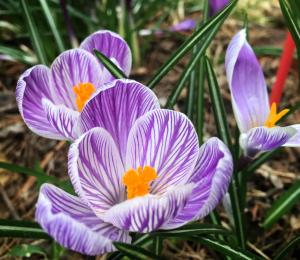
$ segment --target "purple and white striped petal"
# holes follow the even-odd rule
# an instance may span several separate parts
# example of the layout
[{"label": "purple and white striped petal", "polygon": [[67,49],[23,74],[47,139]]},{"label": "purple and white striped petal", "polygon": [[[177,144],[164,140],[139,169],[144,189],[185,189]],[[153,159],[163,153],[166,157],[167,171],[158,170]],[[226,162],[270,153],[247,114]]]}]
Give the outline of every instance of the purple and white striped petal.
[{"label": "purple and white striped petal", "polygon": [[296,125],[292,125],[288,126],[291,127],[295,129],[296,130],[296,134],[291,137],[283,146],[290,147],[299,147],[300,145],[300,124],[294,124]]},{"label": "purple and white striped petal", "polygon": [[[54,61],[51,67],[51,83],[52,81],[51,92],[52,96],[57,96],[62,102],[65,106],[74,110],[78,110],[75,102],[76,98],[73,87],[81,83],[92,83],[96,89],[100,87],[104,83],[101,75],[102,71],[97,60],[93,55],[86,51],[81,49],[73,49],[64,52],[57,57]],[[56,104],[60,104],[55,102],[54,102]]]},{"label": "purple and white striped petal", "polygon": [[164,194],[160,196],[156,195],[148,195],[131,199],[116,205],[103,214],[102,219],[106,222],[108,222],[121,229],[136,232],[144,233],[159,229],[162,226],[167,223],[176,216],[178,212],[183,208],[194,187],[194,184],[188,184],[182,186],[172,187]]},{"label": "purple and white striped petal", "polygon": [[161,228],[164,229],[176,228],[194,220],[201,219],[211,212],[219,203],[227,190],[230,182],[233,170],[233,164],[232,157],[230,152],[223,142],[222,142],[217,138],[211,138],[200,147],[199,156],[194,172],[189,181],[190,182],[195,184],[195,188],[193,189],[192,193],[185,206],[174,219]]},{"label": "purple and white striped petal", "polygon": [[55,105],[49,100],[44,98],[42,101],[43,107],[45,111],[48,120],[53,128],[68,140],[75,140],[78,136],[77,129],[76,127],[79,116],[79,112],[73,110],[64,106],[65,105]]},{"label": "purple and white striped petal", "polygon": [[162,194],[167,190],[169,186],[174,186],[186,183],[192,172],[196,163],[199,149],[198,139],[194,127],[188,118],[183,113],[163,109],[165,110],[153,110],[137,120],[129,135],[126,162],[126,169],[136,169],[140,166],[151,166],[156,170],[158,177],[153,182],[151,186],[151,194]]},{"label": "purple and white striped petal", "polygon": [[254,157],[258,152],[263,151],[267,151],[272,150],[279,147],[283,145],[293,136],[297,133],[296,129],[292,127],[274,127],[270,128],[264,127],[256,127],[247,132],[248,133],[240,135],[240,145],[244,150],[246,155],[250,157]]},{"label": "purple and white striped petal", "polygon": [[129,243],[131,239],[128,233],[121,230],[108,223],[104,222],[96,216],[90,208],[77,197],[73,196],[54,186],[49,184],[44,184],[41,188],[38,201],[36,207],[36,220],[42,227],[49,234],[60,244],[69,249],[88,255],[99,255],[108,252],[114,251],[115,249],[112,243],[114,241],[119,241]]},{"label": "purple and white striped petal", "polygon": [[121,202],[125,199],[125,188],[121,181],[124,172],[124,168],[116,146],[110,134],[104,128],[93,128],[73,143],[69,151],[69,163],[68,167],[70,177],[76,192],[92,209],[99,218],[107,210],[114,205]]},{"label": "purple and white striped petal", "polygon": [[[89,36],[81,43],[80,47],[89,52],[94,54],[93,49],[96,49],[101,52],[112,61],[128,76],[129,76],[131,70],[132,60],[131,50],[125,41],[117,34],[113,32],[105,30],[101,30],[96,32]],[[114,78],[103,65],[104,64],[99,63],[102,71],[102,77],[104,77],[104,83],[108,82],[114,79]]]},{"label": "purple and white striped petal", "polygon": [[137,119],[145,114],[149,111],[160,108],[159,102],[156,96],[150,89],[135,81],[131,80],[117,80],[109,84],[110,88],[101,91],[92,98],[89,101],[84,108],[80,116],[79,125],[81,132],[85,132],[94,127],[101,127],[107,130],[113,138],[121,154],[121,158],[124,164],[127,145],[128,136],[133,124],[134,124]]},{"label": "purple and white striped petal", "polygon": [[214,15],[223,9],[229,2],[229,0],[209,0],[209,12],[210,16],[213,16]]},{"label": "purple and white striped petal", "polygon": [[232,103],[235,117],[241,133],[245,133],[252,128],[260,126],[263,126],[269,114],[270,109],[267,89],[262,70],[253,50],[246,39],[246,30],[242,30],[234,36],[227,49],[225,60],[226,73],[231,93]]},{"label": "purple and white striped petal", "polygon": [[27,70],[23,73],[18,81],[16,91],[16,98],[19,110],[26,124],[31,130],[37,134],[47,138],[56,139],[64,139],[66,138],[54,128],[52,126],[48,120],[42,104],[42,99],[45,98],[56,102],[60,101],[56,97],[52,98],[50,91],[51,88],[50,83],[50,71],[46,66],[42,65],[37,65]]}]

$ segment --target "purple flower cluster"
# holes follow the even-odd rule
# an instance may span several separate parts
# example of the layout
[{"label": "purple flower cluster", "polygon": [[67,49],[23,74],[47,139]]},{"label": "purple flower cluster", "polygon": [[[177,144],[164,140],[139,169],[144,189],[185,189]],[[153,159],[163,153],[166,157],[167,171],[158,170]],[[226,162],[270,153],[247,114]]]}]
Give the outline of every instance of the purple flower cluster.
[{"label": "purple flower cluster", "polygon": [[131,67],[131,55],[129,47],[121,37],[109,31],[98,31],[84,40],[79,49],[75,49],[64,52],[55,60],[50,68],[40,65],[30,68],[20,77],[17,87],[17,101],[20,112],[25,122],[32,131],[47,138],[69,140],[73,142],[69,150],[68,163],[68,172],[76,193],[76,197],[50,184],[43,184],[36,207],[36,219],[42,227],[47,232],[59,243],[68,248],[87,255],[97,255],[115,250],[113,241],[131,242],[130,232],[144,233],[160,229],[173,229],[195,220],[201,219],[214,209],[227,190],[231,177],[233,167],[231,154],[225,145],[217,138],[212,138],[200,147],[195,129],[190,121],[184,114],[160,108],[158,99],[149,88],[133,80],[116,80],[98,61],[91,51],[96,48],[108,57],[128,75]]}]

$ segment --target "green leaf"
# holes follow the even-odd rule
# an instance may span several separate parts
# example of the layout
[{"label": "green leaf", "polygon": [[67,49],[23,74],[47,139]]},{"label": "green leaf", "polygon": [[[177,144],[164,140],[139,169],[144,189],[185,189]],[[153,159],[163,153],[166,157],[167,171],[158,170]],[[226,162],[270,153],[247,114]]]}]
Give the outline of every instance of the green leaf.
[{"label": "green leaf", "polygon": [[25,64],[33,65],[37,63],[37,57],[33,54],[26,53],[20,50],[2,45],[0,45],[0,53],[4,55],[4,58],[7,57],[7,59],[11,59],[14,60],[19,61]]},{"label": "green leaf", "polygon": [[43,231],[37,223],[24,221],[3,220],[0,220],[0,237],[11,237],[16,238],[16,237],[20,238],[37,239],[50,239],[49,235]]},{"label": "green leaf", "polygon": [[33,245],[27,244],[23,244],[19,245],[15,245],[14,248],[13,246],[7,255],[9,256],[16,257],[25,257],[29,258],[30,257],[34,254],[42,255],[45,258],[43,259],[47,259],[46,253],[44,251],[41,247]]},{"label": "green leaf", "polygon": [[141,247],[134,245],[127,244],[119,242],[114,242],[115,247],[126,256],[127,256],[131,259],[139,259],[143,260],[154,259],[159,259],[159,257],[152,253],[148,251]]},{"label": "green leaf", "polygon": [[93,50],[96,56],[99,60],[105,67],[114,77],[118,79],[127,78],[127,77],[122,70],[117,67],[111,60],[102,53],[96,49]]},{"label": "green leaf", "polygon": [[182,73],[180,78],[177,83],[172,92],[169,96],[166,105],[167,108],[172,109],[175,104],[189,77],[199,61],[203,56],[205,53],[205,51],[213,39],[215,35],[218,31],[222,23],[219,23],[208,33],[206,38],[205,39],[201,41],[200,48],[199,48],[197,53],[190,61],[188,65],[187,65]]},{"label": "green leaf", "polygon": [[213,239],[211,237],[207,236],[208,237],[199,237],[195,240],[199,241],[202,244],[208,247],[225,255],[228,256],[232,257],[234,259],[241,259],[250,260],[257,259],[261,259],[260,257],[256,256],[255,256],[251,253],[241,249],[232,247],[233,246],[224,243],[224,241]]},{"label": "green leaf", "polygon": [[[230,137],[229,128],[228,123],[226,119],[227,117],[225,112],[223,100],[221,96],[220,91],[216,77],[211,64],[208,58],[206,58],[206,69],[208,85],[214,114],[215,121],[217,126],[218,135],[222,140],[229,148],[232,152],[232,145]],[[244,249],[246,246],[246,238],[244,221],[242,209],[240,208],[241,204],[239,194],[239,179],[236,170],[234,170],[232,180],[230,184],[229,191],[232,209],[236,232],[238,240],[240,247]]]},{"label": "green leaf", "polygon": [[52,15],[52,13],[46,0],[39,0],[46,18],[50,27],[60,52],[63,52],[65,49],[59,30],[56,25],[54,19]]},{"label": "green leaf", "polygon": [[188,38],[177,50],[169,59],[158,71],[147,84],[150,88],[154,88],[159,81],[176,65],[179,60],[199,42],[206,37],[208,32],[216,26],[217,26],[219,22],[223,22],[230,13],[236,4],[238,0],[233,0],[217,15],[210,19],[205,23]]},{"label": "green leaf", "polygon": [[36,25],[30,12],[30,9],[28,1],[24,0],[21,0],[21,3],[22,13],[24,13],[26,23],[27,23],[31,39],[33,47],[34,47],[35,51],[40,62],[46,65],[48,64],[47,58],[46,55],[41,38],[38,32]]},{"label": "green leaf", "polygon": [[151,235],[157,236],[170,237],[188,237],[196,235],[209,234],[215,234],[234,235],[229,231],[220,226],[210,224],[196,223],[191,223],[193,224],[188,224],[184,226],[177,229],[171,230],[159,231],[151,233]]},{"label": "green leaf", "polygon": [[275,254],[275,258],[274,256],[273,260],[281,260],[288,259],[286,257],[291,250],[298,244],[300,243],[300,235],[298,236],[297,236],[291,240],[277,251]]},{"label": "green leaf", "polygon": [[275,223],[285,214],[297,203],[299,202],[300,198],[300,181],[297,181],[285,192],[276,200],[268,211],[265,219],[261,226],[265,228],[266,229],[270,228],[274,223]]}]

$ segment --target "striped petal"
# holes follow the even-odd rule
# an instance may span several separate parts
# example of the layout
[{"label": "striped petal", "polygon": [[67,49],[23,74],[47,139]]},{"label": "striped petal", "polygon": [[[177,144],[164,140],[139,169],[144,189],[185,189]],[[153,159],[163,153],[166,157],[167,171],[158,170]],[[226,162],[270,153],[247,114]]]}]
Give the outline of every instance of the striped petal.
[{"label": "striped petal", "polygon": [[291,127],[296,130],[296,134],[291,137],[283,146],[292,147],[299,147],[300,145],[300,124],[294,124],[296,125],[292,125],[288,126]]},{"label": "striped petal", "polygon": [[101,218],[102,213],[114,205],[125,199],[125,189],[121,181],[124,170],[117,148],[110,134],[104,128],[94,128],[82,136],[74,143],[72,145],[69,152],[69,174],[76,192],[92,209]]},{"label": "striped petal", "polygon": [[209,12],[210,16],[213,16],[214,15],[223,9],[229,2],[229,0],[209,0]]},{"label": "striped petal", "polygon": [[269,104],[268,95],[263,73],[255,54],[246,39],[246,30],[242,30],[237,34],[236,34],[230,43],[226,52],[225,63],[227,78],[230,87],[233,109],[241,133],[245,133],[253,127],[263,126],[269,114],[270,109]]},{"label": "striped petal", "polygon": [[198,160],[194,172],[189,181],[195,184],[195,188],[193,189],[192,194],[189,198],[186,205],[173,220],[161,228],[164,229],[176,228],[185,224],[188,222],[202,218],[209,214],[219,203],[227,190],[231,179],[233,168],[233,164],[232,157],[230,152],[223,142],[222,142],[217,138],[211,138],[204,144],[200,148]]},{"label": "striped petal", "polygon": [[199,148],[197,135],[193,126],[189,119],[181,113],[169,110],[163,110],[161,109],[152,111],[137,120],[129,135],[128,142],[128,147],[126,161],[126,169],[136,169],[140,166],[151,166],[156,170],[158,177],[152,184],[151,193],[156,194],[161,194],[167,190],[169,186],[183,184],[185,184],[193,170],[197,159]]},{"label": "striped petal", "polygon": [[38,201],[36,207],[36,219],[43,229],[48,233],[61,245],[72,250],[88,255],[99,255],[108,252],[114,251],[115,249],[112,243],[114,241],[119,241],[129,243],[131,239],[128,233],[124,232],[108,223],[104,222],[96,216],[90,208],[77,197],[73,196],[54,186],[49,184],[44,184],[41,188]]},{"label": "striped petal", "polygon": [[50,74],[49,70],[46,66],[42,65],[37,65],[27,70],[23,73],[18,81],[16,91],[16,98],[19,110],[27,126],[35,133],[44,137],[54,139],[65,139],[64,135],[55,129],[48,120],[42,104],[42,99],[46,98],[53,101],[60,101],[55,98],[57,97],[52,98],[50,91],[51,86],[50,83]]},{"label": "striped petal", "polygon": [[160,196],[156,195],[148,195],[141,197],[137,197],[116,205],[108,210],[101,218],[106,222],[108,222],[121,229],[136,232],[146,233],[158,229],[176,216],[178,212],[184,207],[188,198],[193,190],[194,184],[189,184],[187,185],[174,187],[169,189],[166,193]]},{"label": "striped petal", "polygon": [[107,130],[111,135],[116,143],[121,154],[121,157],[124,162],[125,158],[127,141],[130,130],[137,119],[149,111],[159,108],[159,101],[150,89],[135,81],[131,80],[116,80],[110,84],[109,88],[103,91],[101,91],[97,94],[87,103],[80,116],[79,126],[82,132],[85,132],[94,127],[101,127]]},{"label": "striped petal", "polygon": [[103,83],[101,75],[101,69],[96,58],[88,52],[81,49],[72,49],[64,52],[57,57],[54,61],[51,67],[51,73],[52,89],[51,87],[52,96],[57,96],[62,102],[65,106],[74,110],[78,110],[75,102],[76,98],[73,87],[81,83],[92,83],[95,88],[99,88]]},{"label": "striped petal", "polygon": [[77,125],[77,123],[79,116],[79,112],[73,110],[68,108],[63,105],[55,105],[49,100],[44,98],[42,101],[44,109],[46,113],[47,118],[53,128],[68,140],[75,140],[78,136],[75,126]]},{"label": "striped petal", "polygon": [[[105,30],[101,30],[94,33],[89,36],[82,42],[80,47],[89,52],[94,54],[93,49],[96,49],[101,52],[107,57],[111,59],[128,77],[131,70],[132,61],[132,57],[130,49],[126,42],[117,34],[113,32]],[[102,71],[102,75],[104,82],[108,82],[114,79],[114,78],[103,65],[104,64],[99,63]]]},{"label": "striped petal", "polygon": [[292,127],[275,127],[271,128],[263,127],[256,127],[247,132],[248,133],[240,135],[240,143],[245,152],[245,154],[253,158],[258,152],[262,151],[267,151],[272,150],[281,146],[285,144],[290,138],[296,134],[296,129]]}]

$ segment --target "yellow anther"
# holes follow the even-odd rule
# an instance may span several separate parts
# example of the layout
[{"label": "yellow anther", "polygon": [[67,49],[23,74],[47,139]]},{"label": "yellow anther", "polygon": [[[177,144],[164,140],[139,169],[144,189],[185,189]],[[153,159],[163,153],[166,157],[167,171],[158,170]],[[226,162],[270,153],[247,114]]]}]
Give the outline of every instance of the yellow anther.
[{"label": "yellow anther", "polygon": [[126,172],[125,173],[123,177],[123,183],[127,188],[127,199],[131,199],[138,196],[143,196],[149,194],[150,188],[150,182],[157,178],[157,175],[156,170],[149,166],[145,166],[144,168],[140,167],[136,170],[135,169],[131,169]]},{"label": "yellow anther", "polygon": [[265,123],[265,126],[269,128],[274,127],[279,120],[285,115],[289,112],[289,109],[285,109],[281,111],[277,114],[277,106],[275,102],[273,102],[271,106],[271,109],[267,119]]},{"label": "yellow anther", "polygon": [[88,82],[84,83],[79,83],[79,84],[74,86],[73,89],[74,92],[76,96],[76,103],[78,111],[81,112],[85,104],[91,96],[96,90],[96,89],[92,83]]}]

